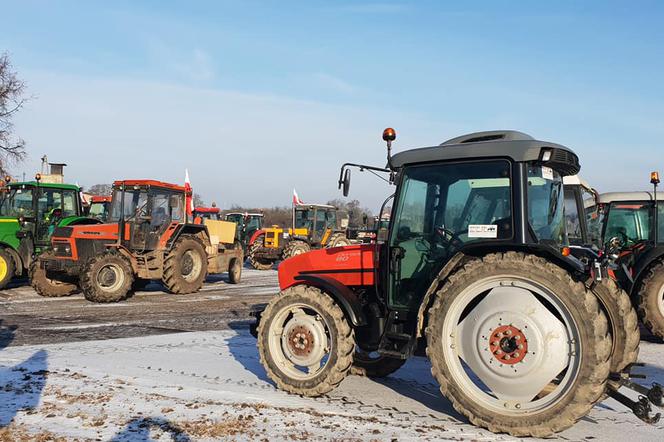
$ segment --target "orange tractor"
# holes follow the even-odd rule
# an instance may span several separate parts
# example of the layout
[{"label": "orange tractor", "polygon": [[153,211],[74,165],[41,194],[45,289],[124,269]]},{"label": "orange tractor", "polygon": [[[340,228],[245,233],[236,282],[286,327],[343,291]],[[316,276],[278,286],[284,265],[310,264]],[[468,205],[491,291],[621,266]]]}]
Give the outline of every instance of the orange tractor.
[{"label": "orange tractor", "polygon": [[107,220],[110,212],[112,198],[110,195],[106,196],[98,195],[93,195],[90,201],[90,205],[87,211],[89,217],[97,219],[104,222]]},{"label": "orange tractor", "polygon": [[107,224],[90,225],[56,228],[52,236],[52,250],[40,256],[33,271],[41,277],[33,278],[33,287],[42,296],[62,296],[72,293],[79,285],[87,300],[98,302],[118,302],[126,297],[135,281],[160,280],[173,294],[185,294],[199,291],[208,273],[229,273],[230,283],[236,283],[240,281],[243,258],[242,246],[235,238],[235,224],[223,221],[205,220],[201,223],[193,223],[185,207],[192,193],[181,186],[152,180],[125,180],[114,182],[110,217]]}]

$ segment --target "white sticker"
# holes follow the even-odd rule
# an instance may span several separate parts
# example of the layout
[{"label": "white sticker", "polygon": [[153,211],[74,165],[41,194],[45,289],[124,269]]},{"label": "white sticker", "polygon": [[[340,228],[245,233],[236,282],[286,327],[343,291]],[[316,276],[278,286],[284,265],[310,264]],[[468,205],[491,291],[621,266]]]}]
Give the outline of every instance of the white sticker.
[{"label": "white sticker", "polygon": [[468,230],[468,238],[497,238],[497,225],[469,225]]},{"label": "white sticker", "polygon": [[545,166],[542,166],[542,178],[546,179],[547,180],[553,180],[554,178],[553,173],[553,169]]}]

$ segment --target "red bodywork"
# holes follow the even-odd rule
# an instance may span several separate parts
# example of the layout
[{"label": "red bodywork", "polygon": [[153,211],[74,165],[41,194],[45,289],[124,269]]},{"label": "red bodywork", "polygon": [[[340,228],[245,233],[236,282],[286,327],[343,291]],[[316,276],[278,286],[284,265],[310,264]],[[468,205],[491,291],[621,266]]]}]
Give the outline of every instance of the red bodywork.
[{"label": "red bodywork", "polygon": [[265,234],[265,231],[261,229],[260,230],[256,230],[252,235],[249,242],[249,245],[252,245],[258,237]]},{"label": "red bodywork", "polygon": [[[64,244],[69,245],[71,250],[71,256],[55,256],[56,259],[65,259],[78,260],[78,253],[76,239],[95,240],[107,240],[109,244],[113,244],[117,242],[118,236],[118,223],[102,224],[81,225],[69,226],[72,231],[70,237],[60,237],[52,236],[51,241],[53,247]],[[129,239],[129,232],[127,229],[126,234],[126,239]]]},{"label": "red bodywork", "polygon": [[194,213],[198,212],[201,213],[220,213],[220,209],[217,207],[210,207],[212,208],[204,207],[197,207],[195,208],[194,209]]},{"label": "red bodywork", "polygon": [[112,197],[110,196],[102,196],[94,195],[93,197],[92,195],[91,202],[94,203],[108,203],[112,202]]},{"label": "red bodywork", "polygon": [[313,251],[292,257],[281,263],[278,270],[280,290],[305,282],[294,279],[298,276],[314,275],[328,279],[335,280],[346,286],[372,286],[374,282],[374,258],[378,250],[378,246],[374,244],[362,244],[323,249]]},{"label": "red bodywork", "polygon": [[[127,186],[147,186],[160,187],[181,192],[186,194],[187,192],[184,186],[173,184],[155,180],[120,180],[114,182],[113,185],[114,188],[122,185]],[[189,190],[188,194],[192,194]]]}]

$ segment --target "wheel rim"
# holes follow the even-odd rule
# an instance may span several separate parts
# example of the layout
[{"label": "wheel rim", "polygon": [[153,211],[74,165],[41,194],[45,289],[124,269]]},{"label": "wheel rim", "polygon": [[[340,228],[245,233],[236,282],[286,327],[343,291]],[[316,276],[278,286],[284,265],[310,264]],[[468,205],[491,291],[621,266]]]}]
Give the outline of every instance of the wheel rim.
[{"label": "wheel rim", "polygon": [[482,406],[503,414],[534,414],[555,404],[569,391],[578,376],[581,350],[578,327],[567,307],[552,291],[530,279],[513,276],[482,279],[464,290],[453,302],[444,319],[442,338],[443,352],[453,378],[463,391],[472,396]]},{"label": "wheel rim", "polygon": [[318,375],[327,365],[330,355],[330,340],[329,325],[321,314],[309,305],[301,304],[293,304],[284,307],[277,313],[268,330],[268,348],[279,369],[289,377],[299,380],[309,380]]},{"label": "wheel rim", "polygon": [[190,282],[196,279],[200,274],[202,267],[202,261],[200,255],[193,250],[188,250],[182,255],[181,270],[181,275],[186,281]]},{"label": "wheel rim", "polygon": [[306,252],[306,249],[302,246],[298,246],[293,249],[291,253],[291,256],[295,256],[300,255]]},{"label": "wheel rim", "polygon": [[7,276],[8,270],[8,266],[6,261],[4,257],[0,256],[0,280],[5,280],[3,279]]},{"label": "wheel rim", "polygon": [[118,289],[123,285],[125,276],[121,268],[115,264],[106,264],[101,267],[96,276],[96,282],[98,287],[102,290],[108,292],[112,292]]},{"label": "wheel rim", "polygon": [[662,284],[658,292],[657,304],[660,315],[664,316],[664,284]]}]

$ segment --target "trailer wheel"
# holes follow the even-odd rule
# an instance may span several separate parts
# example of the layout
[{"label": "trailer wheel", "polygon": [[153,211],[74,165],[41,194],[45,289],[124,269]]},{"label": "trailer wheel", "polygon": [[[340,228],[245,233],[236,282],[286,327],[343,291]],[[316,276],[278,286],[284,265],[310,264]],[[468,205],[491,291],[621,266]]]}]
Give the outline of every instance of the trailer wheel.
[{"label": "trailer wheel", "polygon": [[521,253],[509,252],[492,254],[468,263],[452,274],[438,290],[428,313],[427,352],[432,364],[432,373],[439,383],[442,394],[450,400],[457,411],[468,417],[472,423],[498,433],[504,432],[516,436],[542,437],[566,429],[588,413],[595,403],[601,399],[606,387],[610,364],[611,341],[608,332],[608,322],[595,297],[582,283],[574,282],[566,271],[542,258]]},{"label": "trailer wheel", "polygon": [[229,271],[229,282],[233,284],[237,284],[241,282],[242,266],[242,260],[238,258],[234,258],[230,260]]},{"label": "trailer wheel", "polygon": [[333,233],[326,245],[326,248],[330,248],[337,247],[346,246],[351,244],[345,234],[341,233]]},{"label": "trailer wheel", "polygon": [[326,294],[314,287],[299,285],[285,290],[271,301],[262,313],[258,330],[258,346],[261,363],[265,368],[269,377],[276,383],[279,388],[294,394],[314,397],[322,395],[336,388],[348,373],[351,367],[355,345],[353,331],[340,307]]},{"label": "trailer wheel", "polygon": [[[38,295],[45,297],[61,297],[68,296],[76,292],[78,288],[75,283],[67,282],[48,278],[46,270],[39,265],[39,260],[35,259],[32,263],[29,270],[29,277],[31,285]],[[47,257],[52,256],[52,253],[47,252],[42,255],[42,257]]]},{"label": "trailer wheel", "polygon": [[164,260],[164,268],[162,281],[171,293],[176,294],[187,294],[199,291],[202,286],[207,275],[207,255],[203,245],[197,238],[187,235],[183,235],[175,244]]},{"label": "trailer wheel", "polygon": [[648,269],[645,277],[639,287],[636,299],[636,303],[638,315],[645,326],[652,334],[661,339],[664,339],[664,263],[660,262]]},{"label": "trailer wheel", "polygon": [[294,256],[309,252],[311,249],[310,245],[307,242],[299,240],[291,240],[285,248],[282,255],[282,259],[285,260]]},{"label": "trailer wheel", "polygon": [[274,264],[273,260],[259,258],[255,257],[255,253],[259,250],[264,247],[264,235],[259,235],[256,239],[249,247],[247,257],[250,263],[254,269],[261,270],[271,270]]},{"label": "trailer wheel", "polygon": [[360,376],[364,376],[372,378],[380,378],[385,377],[395,372],[405,364],[407,360],[405,359],[394,358],[372,353],[365,352],[357,348],[353,358],[353,364],[351,368],[351,374]]},{"label": "trailer wheel", "polygon": [[4,249],[0,248],[0,290],[5,288],[9,283],[12,279],[15,273],[15,264],[13,258]]},{"label": "trailer wheel", "polygon": [[611,372],[618,373],[631,364],[637,361],[640,339],[637,314],[631,303],[629,296],[625,291],[619,288],[615,281],[604,277],[600,284],[595,284],[592,290],[599,300],[603,311],[609,320],[610,332],[612,339],[612,348],[610,368]]},{"label": "trailer wheel", "polygon": [[133,281],[133,271],[128,261],[123,257],[114,253],[106,253],[90,259],[81,275],[80,282],[84,296],[89,301],[100,303],[106,303],[117,302],[126,298]]}]

